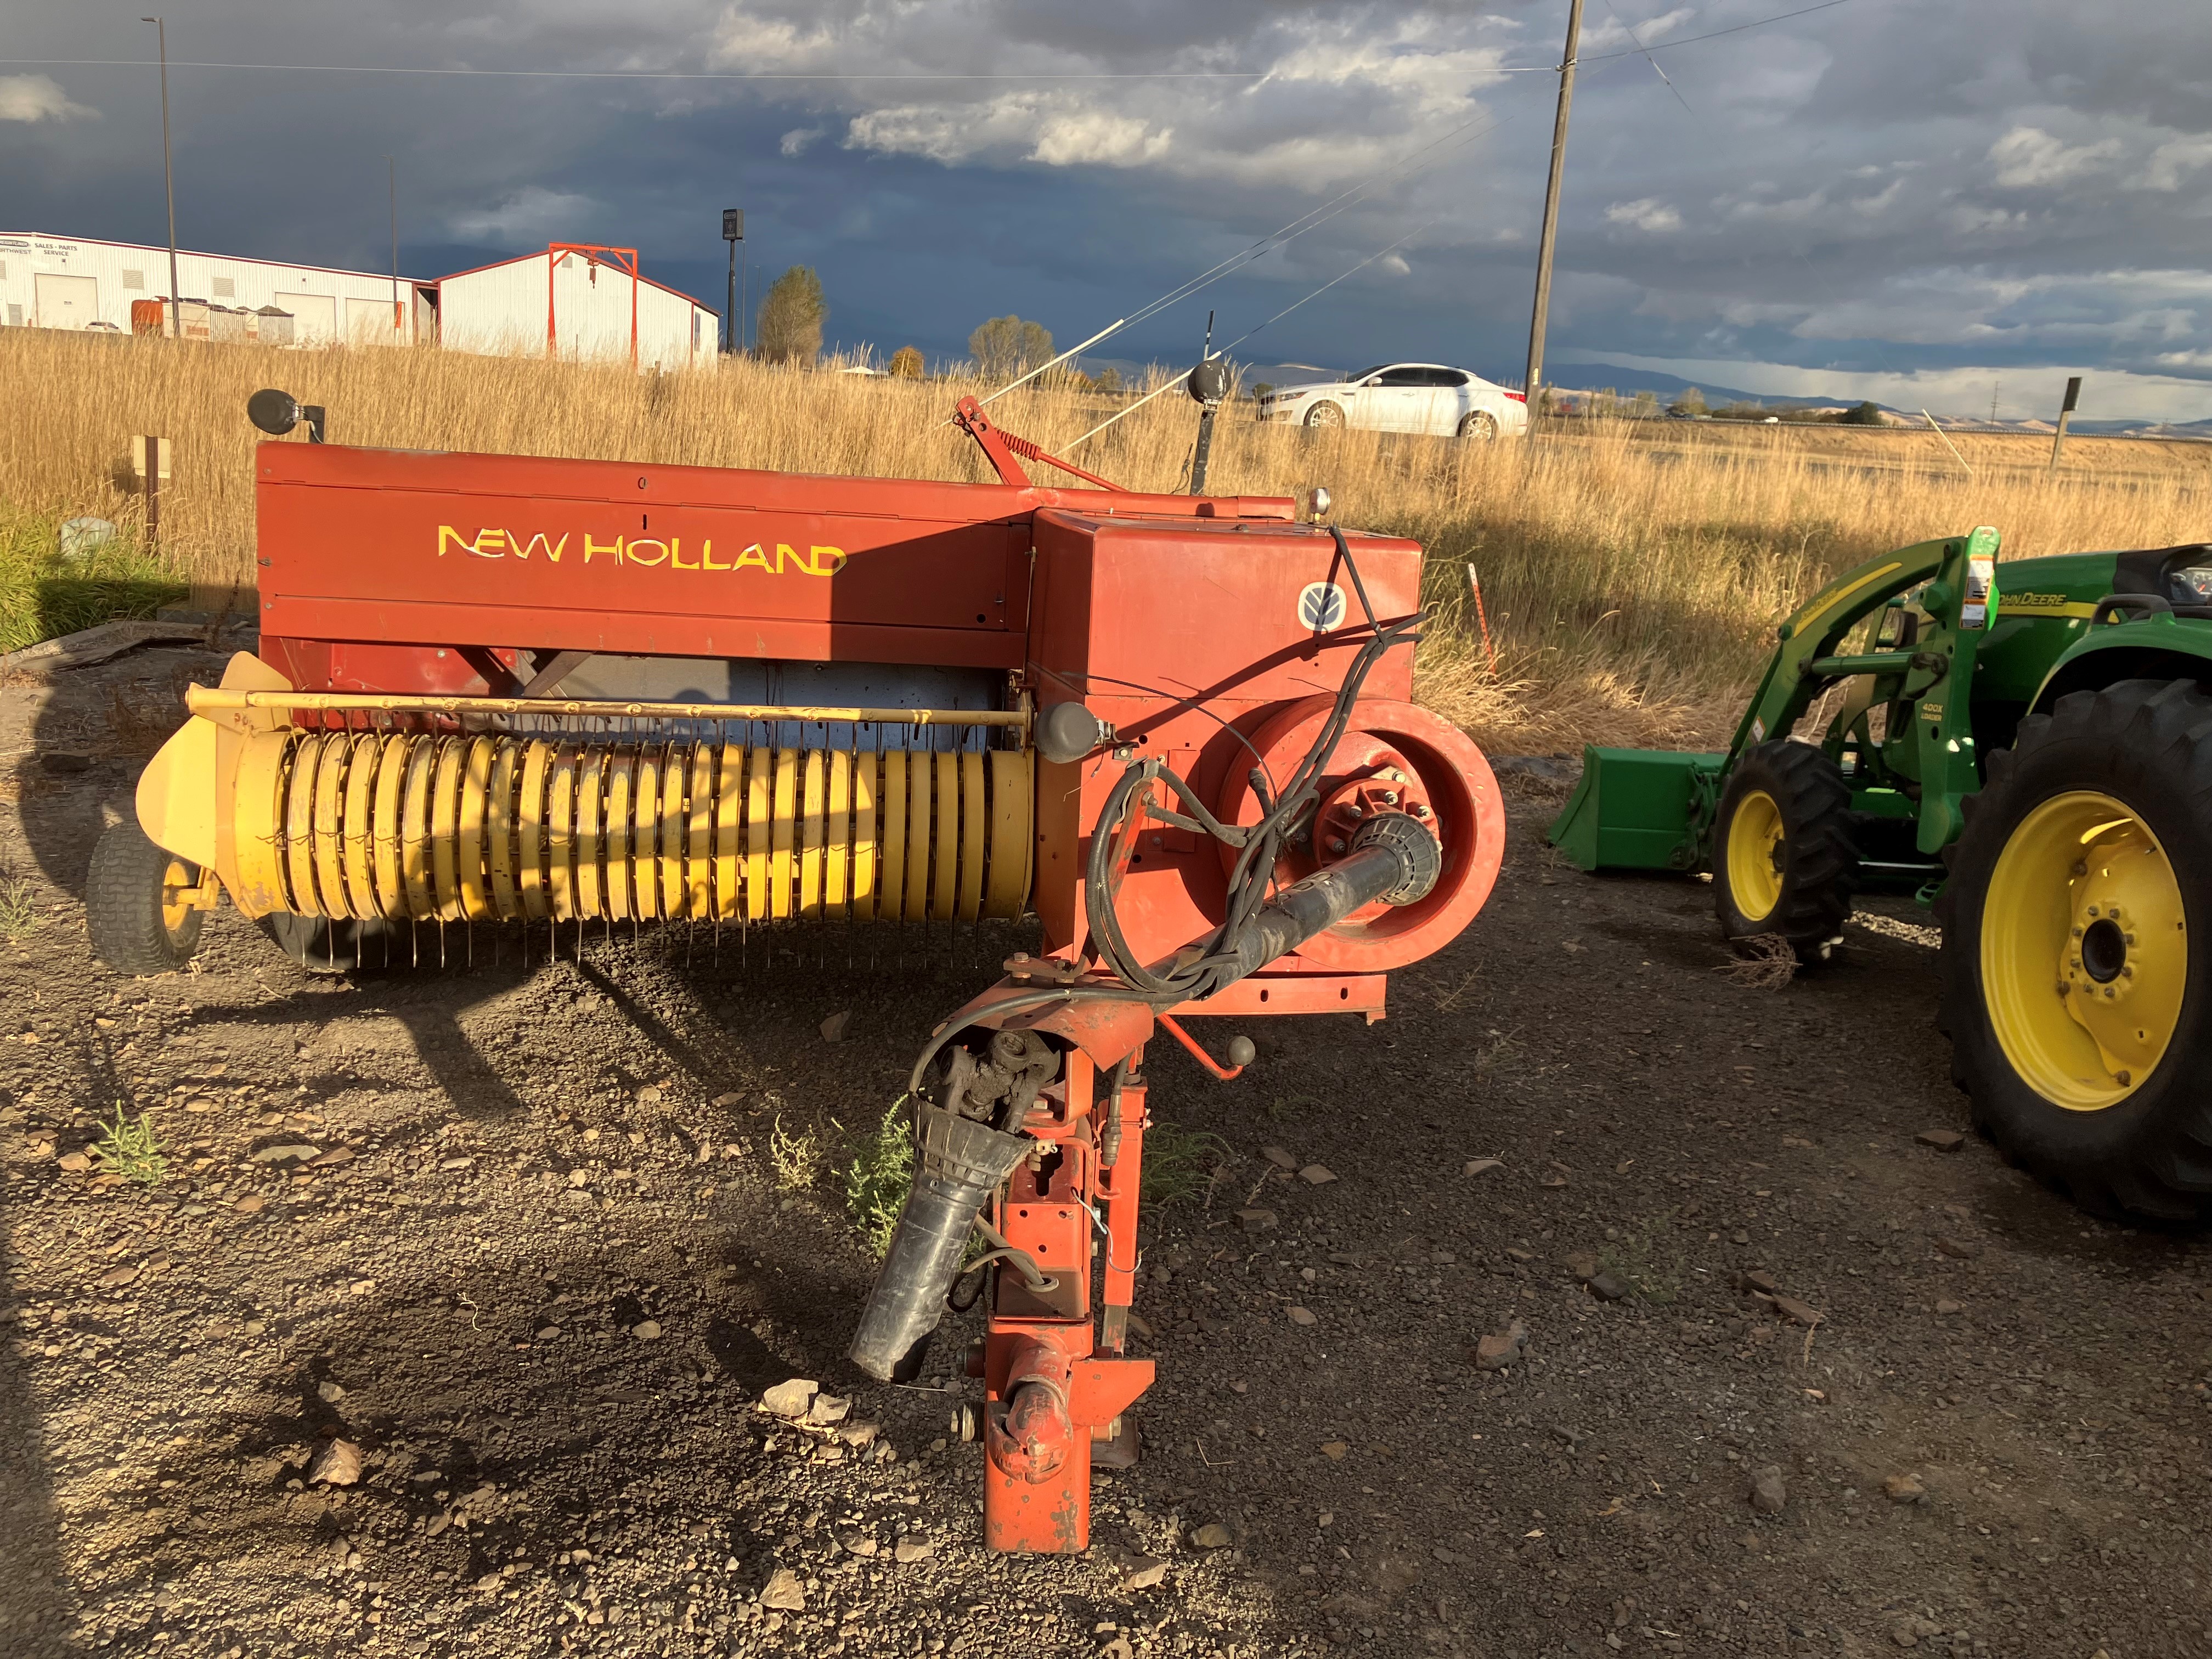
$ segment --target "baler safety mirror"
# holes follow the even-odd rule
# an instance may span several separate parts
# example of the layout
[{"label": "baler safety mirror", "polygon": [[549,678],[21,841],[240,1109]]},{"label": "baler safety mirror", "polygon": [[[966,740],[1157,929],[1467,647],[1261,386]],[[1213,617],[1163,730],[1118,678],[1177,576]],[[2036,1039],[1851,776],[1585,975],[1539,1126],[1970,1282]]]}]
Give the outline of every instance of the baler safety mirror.
[{"label": "baler safety mirror", "polygon": [[249,421],[258,429],[270,435],[280,437],[289,434],[303,419],[308,424],[310,442],[319,444],[325,441],[325,411],[322,406],[301,404],[286,392],[266,387],[250,397],[247,408]]},{"label": "baler safety mirror", "polygon": [[250,421],[257,428],[271,436],[283,436],[294,430],[301,415],[301,407],[289,393],[272,388],[265,388],[255,392],[249,399],[246,411]]}]

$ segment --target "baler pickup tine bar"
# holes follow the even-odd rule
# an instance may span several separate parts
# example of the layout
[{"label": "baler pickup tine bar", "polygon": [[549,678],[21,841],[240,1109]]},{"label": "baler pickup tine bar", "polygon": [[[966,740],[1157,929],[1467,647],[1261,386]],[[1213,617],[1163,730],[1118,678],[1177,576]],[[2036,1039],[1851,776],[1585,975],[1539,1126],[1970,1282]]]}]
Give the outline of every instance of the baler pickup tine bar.
[{"label": "baler pickup tine bar", "polygon": [[521,714],[660,720],[738,720],[769,722],[832,721],[842,723],[896,722],[917,726],[971,726],[1028,729],[1032,722],[1029,710],[965,710],[556,699],[525,699],[484,696],[291,691],[251,691],[192,685],[185,690],[186,707],[195,714],[261,708],[328,712],[362,710],[392,713]]}]

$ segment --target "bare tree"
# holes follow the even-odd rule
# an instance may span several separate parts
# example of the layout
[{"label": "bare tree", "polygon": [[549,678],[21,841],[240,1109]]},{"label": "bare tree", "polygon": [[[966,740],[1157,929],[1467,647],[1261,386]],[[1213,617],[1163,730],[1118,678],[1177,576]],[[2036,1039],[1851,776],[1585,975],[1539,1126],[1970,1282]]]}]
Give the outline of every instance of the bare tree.
[{"label": "bare tree", "polygon": [[907,345],[894,353],[888,365],[888,373],[893,378],[921,379],[925,372],[924,357],[916,347]]}]

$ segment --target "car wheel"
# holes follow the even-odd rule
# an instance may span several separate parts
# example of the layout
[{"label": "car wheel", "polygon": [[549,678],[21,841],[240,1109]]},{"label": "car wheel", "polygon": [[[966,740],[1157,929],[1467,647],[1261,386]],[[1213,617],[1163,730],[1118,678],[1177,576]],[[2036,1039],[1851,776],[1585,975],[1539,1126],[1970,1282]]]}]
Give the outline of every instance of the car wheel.
[{"label": "car wheel", "polygon": [[1336,404],[1324,401],[1315,404],[1306,413],[1304,422],[1308,428],[1341,428],[1346,425],[1346,416],[1341,407]]},{"label": "car wheel", "polygon": [[1457,427],[1457,435],[1463,440],[1487,442],[1495,439],[1499,432],[1496,417],[1487,411],[1476,410],[1463,417]]}]

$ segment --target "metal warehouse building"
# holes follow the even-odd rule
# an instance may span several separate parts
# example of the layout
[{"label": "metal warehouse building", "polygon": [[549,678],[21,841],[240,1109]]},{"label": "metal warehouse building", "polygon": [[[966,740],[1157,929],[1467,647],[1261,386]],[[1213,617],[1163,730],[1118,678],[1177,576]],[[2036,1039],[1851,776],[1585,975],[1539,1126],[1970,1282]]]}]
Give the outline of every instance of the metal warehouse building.
[{"label": "metal warehouse building", "polygon": [[[546,250],[431,281],[178,250],[182,331],[186,338],[301,346],[441,344],[471,352],[622,362],[666,369],[714,364],[718,352],[720,314],[675,290],[641,276],[635,249],[556,243]],[[163,335],[172,332],[167,248],[30,233],[0,233],[0,325]]]},{"label": "metal warehouse building", "polygon": [[641,276],[635,249],[555,243],[538,252],[447,276],[438,283],[439,342],[459,350],[512,355],[538,353],[568,359],[621,361],[665,369],[711,363],[718,350],[719,314],[681,293]]},{"label": "metal warehouse building", "polygon": [[[278,344],[398,344],[434,337],[434,288],[404,277],[216,255],[179,249],[176,258],[185,332],[189,338],[260,339]],[[0,325],[133,332],[169,332],[169,255],[167,248],[32,233],[0,234]]]}]

